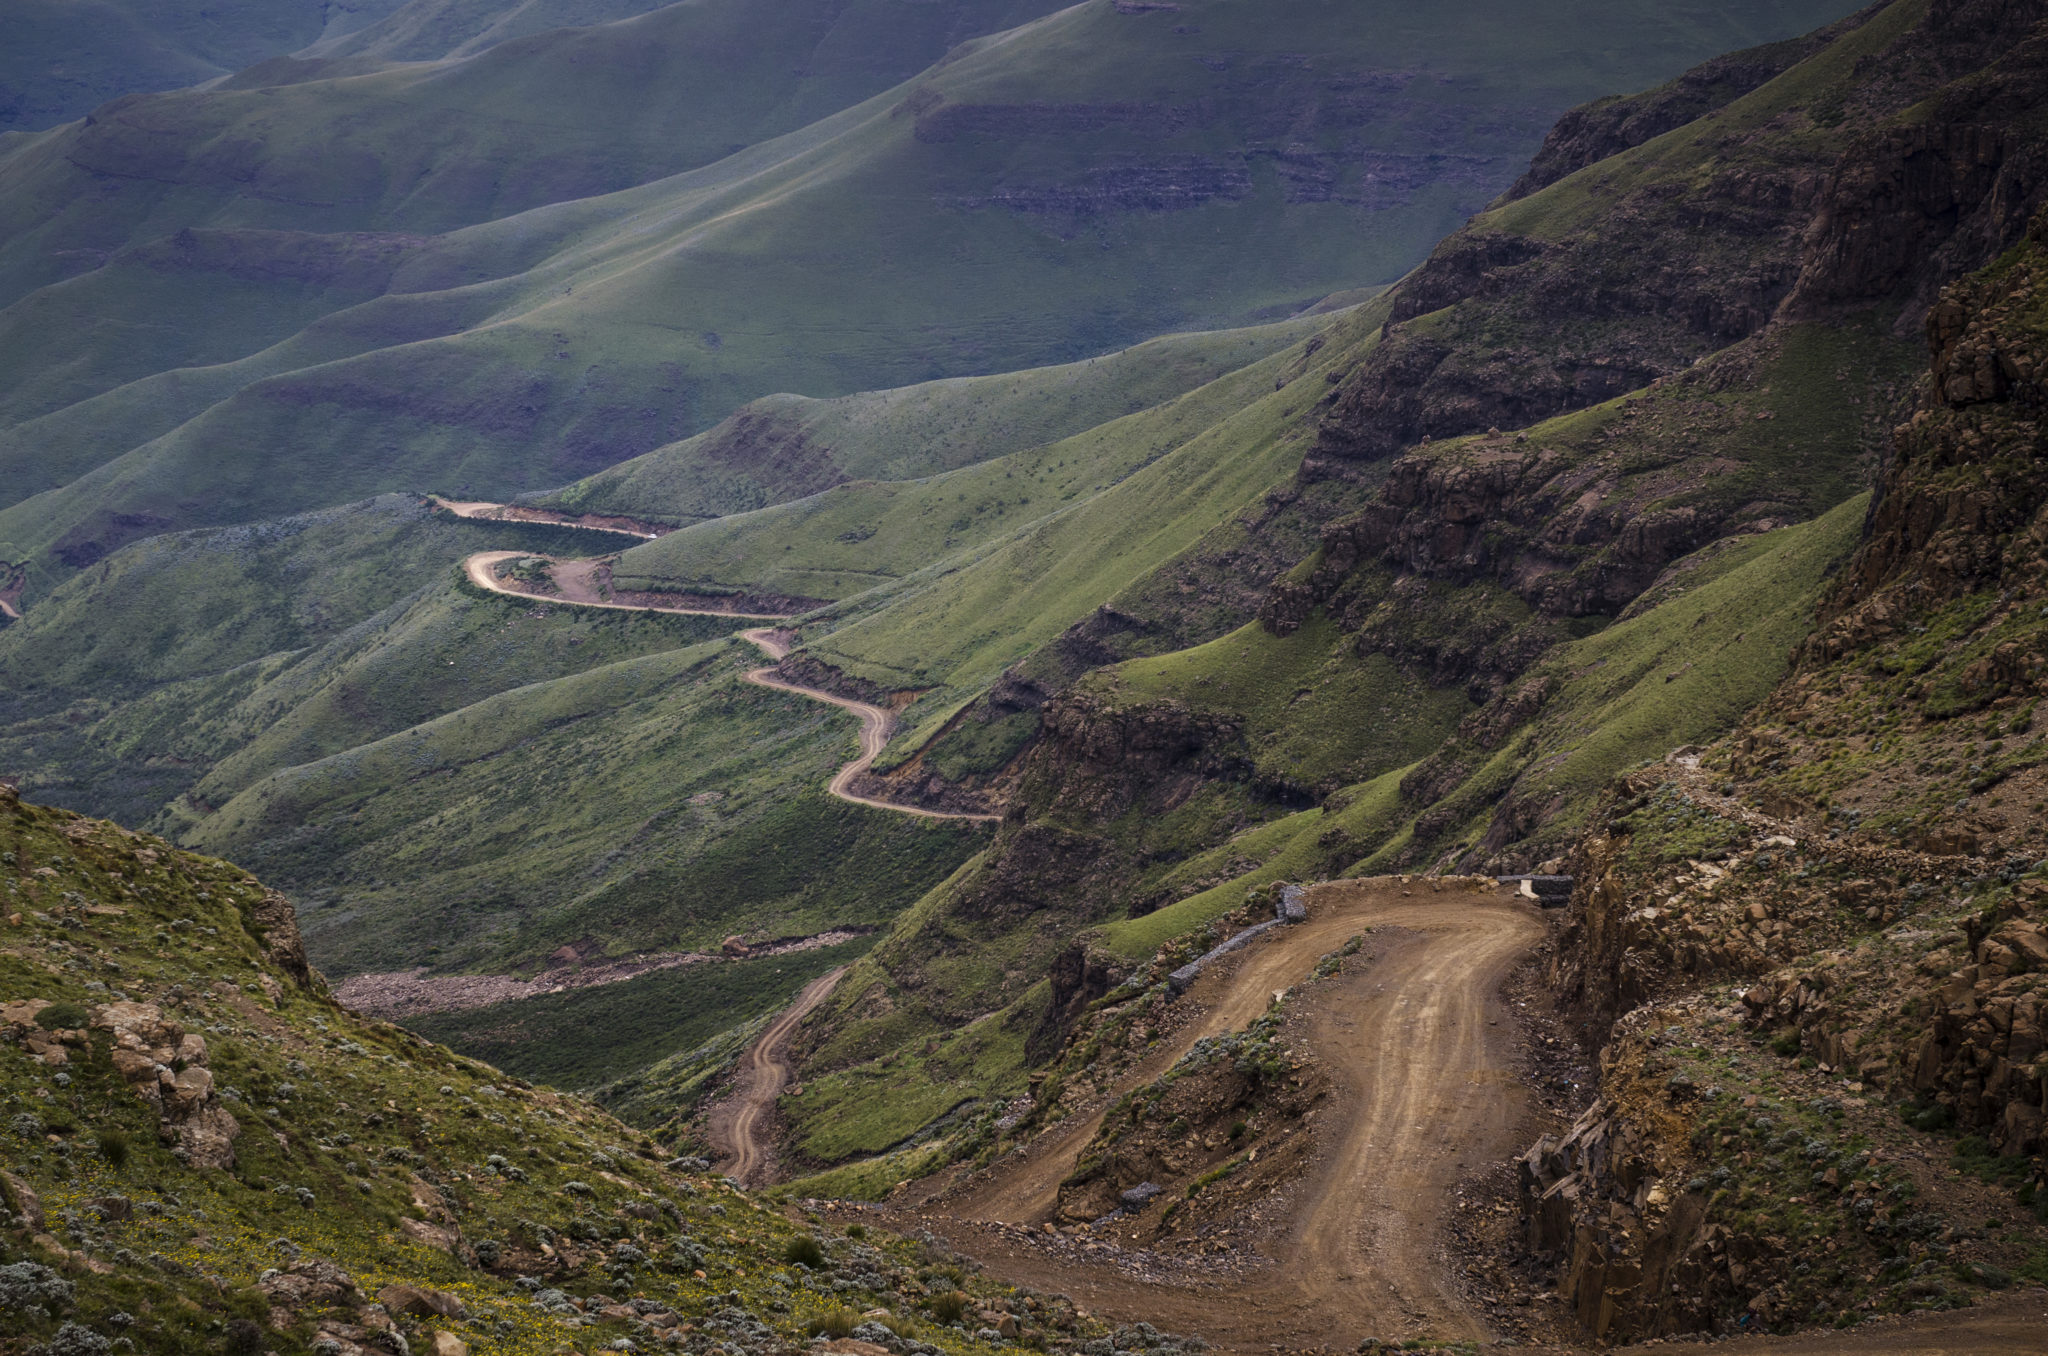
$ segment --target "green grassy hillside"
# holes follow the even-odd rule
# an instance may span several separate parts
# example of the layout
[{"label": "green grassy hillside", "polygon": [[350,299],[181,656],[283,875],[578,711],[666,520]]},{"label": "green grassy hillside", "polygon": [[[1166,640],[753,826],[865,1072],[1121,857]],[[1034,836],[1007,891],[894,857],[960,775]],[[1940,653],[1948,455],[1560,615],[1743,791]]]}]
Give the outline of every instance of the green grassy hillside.
[{"label": "green grassy hillside", "polygon": [[[264,748],[323,752],[526,681],[721,632],[680,619],[602,619],[559,612],[539,618],[509,604],[464,602],[455,592],[455,562],[473,551],[506,544],[559,552],[589,548],[593,534],[540,527],[489,525],[429,514],[411,497],[390,497],[247,529],[224,529],[152,539],[89,569],[23,621],[0,632],[0,760],[40,798],[149,823],[220,761],[258,739]],[[488,661],[468,658],[474,641],[482,642]]]},{"label": "green grassy hillside", "polygon": [[[1165,331],[1285,314],[1338,290],[1391,279],[1516,174],[1553,112],[1583,96],[1664,76],[1694,57],[1832,18],[1840,4],[1648,7],[1626,0],[1589,1],[1533,31],[1480,0],[1458,11],[1373,10],[1322,0],[1216,0],[1132,14],[1098,0],[967,46],[907,85],[772,141],[748,64],[723,60],[700,81],[679,75],[681,5],[620,24],[500,44],[447,70],[399,66],[356,78],[162,96],[17,146],[0,161],[0,293],[21,308],[11,391],[20,418],[145,377],[149,320],[178,335],[155,369],[249,358],[305,308],[332,305],[355,350],[318,365],[267,372],[169,431],[138,420],[94,444],[110,462],[0,514],[0,537],[67,568],[163,527],[254,520],[414,482],[503,494],[563,482],[706,428],[746,401],[779,389],[819,396],[1083,357]],[[357,236],[293,237],[281,252],[234,232],[352,228],[414,233],[482,223],[439,236],[384,239],[385,295],[348,306]],[[106,295],[160,298],[79,360],[35,350],[27,334],[90,332]],[[266,293],[217,311],[188,299],[223,276]],[[624,70],[635,84],[582,98],[587,69]],[[162,275],[162,286],[126,287],[137,265]],[[109,176],[107,191],[85,194],[84,175]]]},{"label": "green grassy hillside", "polygon": [[752,648],[722,639],[503,692],[415,727],[260,779],[182,832],[184,840],[252,860],[299,892],[309,945],[338,972],[391,969],[422,961],[444,967],[532,963],[567,941],[590,940],[604,956],[657,948],[712,947],[733,931],[776,937],[886,920],[968,853],[983,831],[960,823],[920,821],[831,800],[822,790],[832,771],[853,754],[852,719],[809,700],[743,683]]},{"label": "green grassy hillside", "polygon": [[[925,525],[913,540],[978,544],[877,590],[878,609],[815,635],[806,634],[805,651],[845,671],[890,687],[923,689],[902,740],[911,747],[952,709],[1135,581],[1149,576],[1291,473],[1301,453],[1302,418],[1328,386],[1323,374],[1371,349],[1378,335],[1370,307],[1337,321],[1320,347],[1298,346],[1168,404],[1044,449],[920,485],[903,507]],[[1095,471],[1075,486],[1074,471]],[[948,511],[965,517],[939,523]]]},{"label": "green grassy hillside", "polygon": [[[25,804],[0,784],[0,894],[6,901],[0,957],[0,1091],[9,1115],[0,1260],[8,1288],[7,1341],[69,1352],[317,1351],[328,1332],[424,1351],[444,1333],[478,1356],[652,1345],[681,1322],[796,1349],[826,1312],[885,1306],[897,1331],[953,1356],[988,1356],[1013,1344],[947,1322],[923,1304],[939,1255],[888,1235],[847,1238],[765,1207],[600,1111],[341,1007],[300,953],[290,904],[243,871],[107,824]],[[1070,1310],[1044,1307],[1026,1339],[1090,1338]],[[945,1280],[1029,1312],[1019,1295],[956,1272]],[[441,1312],[389,1288],[396,1284],[428,1290]],[[175,1091],[158,1096],[157,1069],[177,1068]],[[804,1269],[786,1262],[799,1238],[813,1250]],[[117,1036],[153,1052],[138,1067]]]},{"label": "green grassy hillside", "polygon": [[[655,588],[737,587],[735,580],[803,596],[848,600],[843,616],[925,614],[934,589],[953,592],[1002,572],[1013,586],[1030,578],[1016,571],[1020,553],[1047,560],[1081,551],[1090,526],[1063,526],[1076,513],[1123,513],[1129,521],[1166,525],[1182,517],[1204,529],[1256,487],[1249,478],[1277,476],[1275,418],[1266,407],[1280,375],[1309,367],[1307,345],[1316,334],[1333,357],[1349,346],[1328,347],[1327,334],[1370,335],[1370,315],[1343,320],[1322,317],[1263,328],[1251,340],[1226,342],[1228,334],[1159,341],[1103,362],[1137,366],[1147,354],[1171,357],[1180,345],[1213,344],[1245,365],[1193,390],[1049,443],[918,479],[858,480],[793,502],[700,523],[622,554],[618,577]],[[898,687],[947,685],[960,655],[928,633],[899,643],[917,665],[854,660],[844,641],[850,629],[839,625],[810,648],[860,676]],[[1035,644],[1108,595],[1099,579],[1063,579],[1051,588],[1028,589],[1013,600],[1019,614],[1043,608],[1047,618],[1029,632]],[[1225,469],[1238,481],[1183,503],[1146,471],[1161,460]],[[1022,410],[1057,410],[1062,402],[1039,379],[1076,372],[1076,368],[1022,374],[1004,389]],[[860,443],[914,457],[895,436],[907,417],[884,406],[875,438]],[[1268,416],[1227,443],[1200,439],[1255,407]],[[1080,401],[1111,416],[1121,404],[1119,393],[1144,387],[1112,379],[1101,384],[1102,397]],[[1312,380],[1281,404],[1280,419],[1301,409]],[[1103,540],[1112,557],[1144,546]],[[985,668],[962,678],[968,686],[991,678]],[[1087,508],[1105,494],[1112,508]],[[1295,341],[1275,353],[1272,339]]]},{"label": "green grassy hillside", "polygon": [[[1103,945],[1134,960],[1240,904],[1247,891],[1270,882],[1341,874],[1374,875],[1421,861],[1455,866],[1483,838],[1496,805],[1506,796],[1541,807],[1542,818],[1524,842],[1531,857],[1556,855],[1577,837],[1593,804],[1618,772],[1727,731],[1783,678],[1793,648],[1812,629],[1814,608],[1829,578],[1854,548],[1869,497],[1860,495],[1813,522],[1719,544],[1673,568],[1657,603],[1595,635],[1558,648],[1530,671],[1527,682],[1550,691],[1538,716],[1491,750],[1468,736],[1442,740],[1442,753],[1467,756],[1475,766],[1446,799],[1468,808],[1445,825],[1417,833],[1416,821],[1426,808],[1404,800],[1398,787],[1406,768],[1333,794],[1323,806],[1255,828],[1235,840],[1180,863],[1163,883],[1170,891],[1223,873],[1229,878],[1148,915],[1102,928]],[[1116,687],[1118,669],[1095,680]]]}]

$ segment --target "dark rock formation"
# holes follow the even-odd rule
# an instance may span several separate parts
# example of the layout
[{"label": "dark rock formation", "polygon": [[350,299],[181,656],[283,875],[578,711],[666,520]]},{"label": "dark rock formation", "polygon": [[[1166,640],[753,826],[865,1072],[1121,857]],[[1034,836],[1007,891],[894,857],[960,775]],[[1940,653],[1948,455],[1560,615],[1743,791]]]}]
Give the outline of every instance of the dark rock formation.
[{"label": "dark rock formation", "polygon": [[1883,4],[1875,4],[1844,22],[1810,36],[1722,55],[1693,68],[1671,82],[1639,94],[1601,98],[1564,113],[1552,129],[1526,172],[1503,197],[1502,203],[1521,199],[1571,174],[1704,117],[1752,91],[1824,48],[1834,37],[1868,20]]}]

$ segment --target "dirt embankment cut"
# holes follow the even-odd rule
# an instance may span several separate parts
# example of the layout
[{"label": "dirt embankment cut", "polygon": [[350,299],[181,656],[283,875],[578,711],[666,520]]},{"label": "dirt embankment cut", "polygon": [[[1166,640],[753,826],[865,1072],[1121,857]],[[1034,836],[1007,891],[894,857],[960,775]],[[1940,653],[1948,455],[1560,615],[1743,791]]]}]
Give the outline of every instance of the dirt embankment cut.
[{"label": "dirt embankment cut", "polygon": [[463,518],[478,520],[530,523],[591,530],[651,540],[675,531],[674,527],[619,515],[597,514],[571,514],[550,510],[484,501],[454,501],[438,496],[427,496],[428,505]]}]

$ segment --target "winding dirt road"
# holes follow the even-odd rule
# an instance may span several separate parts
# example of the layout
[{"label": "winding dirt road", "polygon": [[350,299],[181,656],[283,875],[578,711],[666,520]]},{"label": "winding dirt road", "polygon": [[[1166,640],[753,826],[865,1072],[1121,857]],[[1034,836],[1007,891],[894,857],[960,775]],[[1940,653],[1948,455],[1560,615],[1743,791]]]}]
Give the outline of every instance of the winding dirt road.
[{"label": "winding dirt road", "polygon": [[1221,1351],[1266,1353],[1274,1347],[1352,1346],[1364,1335],[1486,1339],[1492,1332],[1459,1294],[1440,1255],[1446,1204],[1467,1171],[1509,1157],[1533,1137],[1532,1104],[1513,1065],[1515,1029],[1497,994],[1507,974],[1544,932],[1538,909],[1503,886],[1385,879],[1325,884],[1309,891],[1310,921],[1268,934],[1228,971],[1203,976],[1184,999],[1202,1010],[1126,1081],[1133,1085],[1159,1075],[1202,1037],[1240,1028],[1264,1011],[1274,992],[1306,979],[1319,959],[1366,926],[1375,928],[1378,957],[1368,968],[1309,997],[1313,1053],[1338,1083],[1322,1152],[1310,1177],[1292,1190],[1288,1215],[1259,1246],[1270,1264],[1230,1282],[1199,1273],[1145,1277],[1025,1243],[985,1222],[1037,1226],[1050,1218],[1058,1189],[1100,1123],[1102,1112],[1073,1118],[1023,1154],[917,1209],[915,1222],[939,1232],[1007,1277],[1067,1293],[1102,1314],[1198,1332]]},{"label": "winding dirt road", "polygon": [[[780,676],[773,665],[749,671],[745,676],[749,682],[831,704],[856,714],[860,721],[860,755],[842,767],[828,786],[828,794],[851,803],[927,818],[999,823],[1000,815],[937,811],[889,802],[857,794],[850,789],[855,780],[871,766],[886,745],[895,725],[894,713],[882,707],[796,684]],[[762,650],[771,660],[780,662],[792,649],[784,633],[772,628],[754,628],[737,633]]]},{"label": "winding dirt road", "polygon": [[[1000,815],[941,811],[906,805],[857,794],[851,788],[856,779],[870,768],[886,744],[895,727],[895,714],[882,707],[796,684],[780,676],[772,665],[747,672],[745,679],[758,686],[780,690],[847,710],[860,719],[860,754],[841,768],[828,786],[828,794],[847,802],[918,818],[999,823]],[[552,559],[531,552],[498,550],[475,553],[464,561],[465,576],[473,585],[491,592],[529,601],[570,606],[683,615],[728,617],[737,620],[786,621],[786,615],[606,602],[593,598],[547,596],[510,588],[497,577],[496,566],[508,560],[524,558]],[[778,662],[790,653],[789,634],[771,626],[740,631],[737,636],[756,646],[772,661]]]},{"label": "winding dirt road", "polygon": [[813,980],[744,1052],[734,1094],[709,1112],[707,1131],[722,1155],[715,1169],[746,1186],[756,1186],[772,1167],[772,1154],[763,1125],[794,1071],[786,1060],[787,1043],[801,1021],[832,992],[848,968],[841,966]]}]

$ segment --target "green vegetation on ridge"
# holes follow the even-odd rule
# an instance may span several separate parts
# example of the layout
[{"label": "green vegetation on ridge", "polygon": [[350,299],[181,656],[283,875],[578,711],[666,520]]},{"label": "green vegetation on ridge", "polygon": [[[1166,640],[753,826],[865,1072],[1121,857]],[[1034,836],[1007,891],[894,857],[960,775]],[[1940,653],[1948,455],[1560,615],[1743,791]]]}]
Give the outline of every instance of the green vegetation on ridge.
[{"label": "green vegetation on ridge", "polygon": [[[642,99],[582,97],[581,79],[620,47],[674,57],[644,33],[698,7],[678,6],[617,25],[500,44],[440,75],[404,65],[353,78],[153,96],[130,110],[17,147],[0,162],[0,295],[23,309],[0,317],[0,366],[40,418],[33,392],[60,378],[73,401],[200,360],[218,366],[286,346],[330,350],[302,366],[265,361],[251,383],[179,402],[173,428],[138,400],[109,406],[118,431],[68,430],[73,454],[102,464],[0,514],[0,538],[28,549],[50,579],[146,533],[207,522],[254,521],[412,483],[502,496],[559,484],[689,435],[774,389],[818,396],[1073,359],[1175,329],[1286,315],[1331,293],[1391,279],[1512,178],[1556,108],[1666,74],[1709,52],[1788,33],[1840,9],[1839,3],[1644,6],[1633,0],[1591,0],[1533,30],[1500,0],[1455,12],[1308,0],[1187,0],[1178,11],[1130,11],[1094,0],[964,47],[908,84],[764,141],[663,104],[630,138],[612,120],[641,116]],[[83,332],[138,266],[164,278],[163,310],[134,313],[124,334],[181,336],[153,368],[143,340],[106,371],[39,352],[33,334]],[[330,304],[338,308],[292,338],[186,302],[195,282],[227,275],[278,289],[274,315]],[[675,126],[714,142],[722,159],[643,161],[676,146]],[[78,179],[142,161],[164,168],[86,195]],[[654,89],[693,98],[656,60],[623,63]],[[102,288],[59,238],[104,252]]]}]

